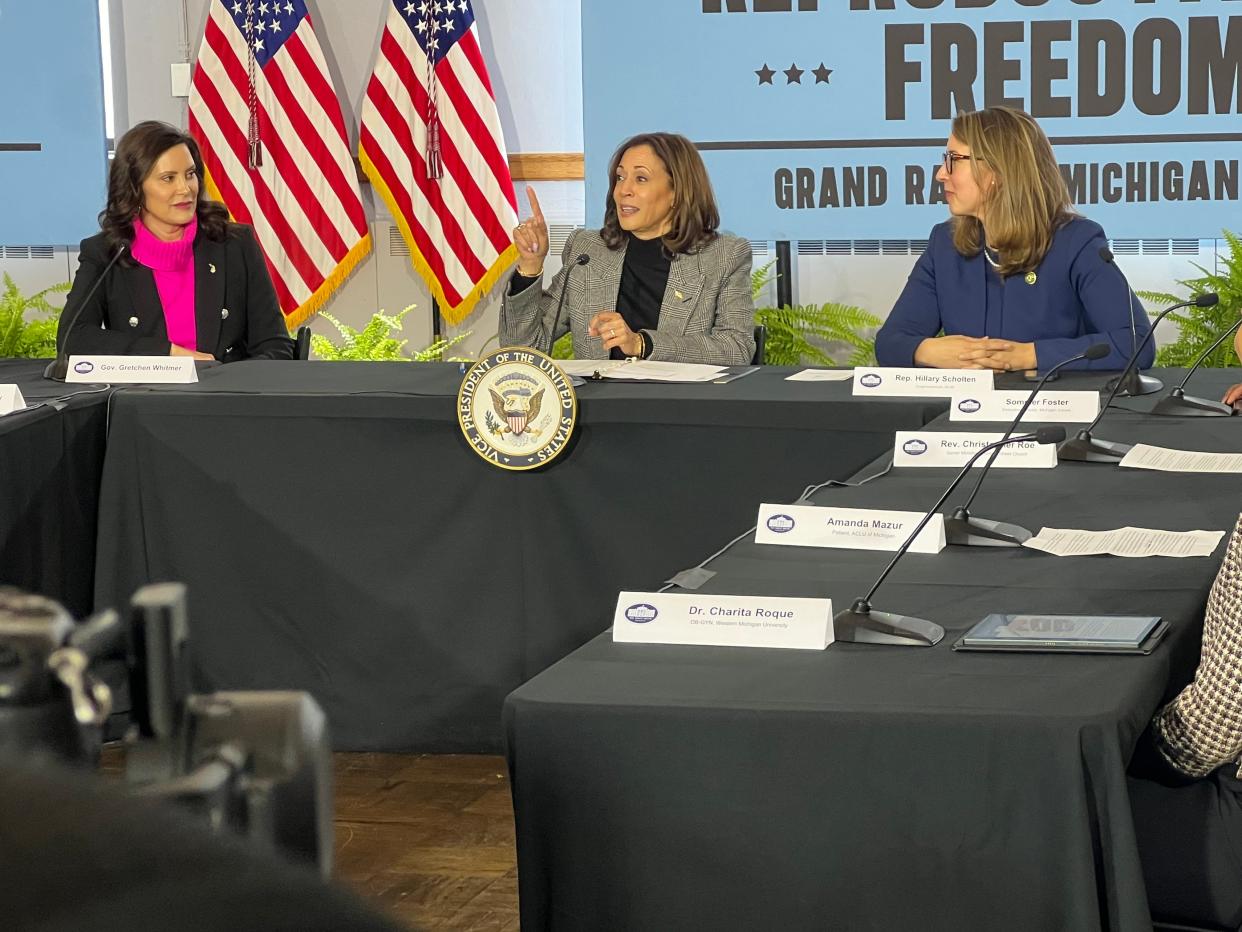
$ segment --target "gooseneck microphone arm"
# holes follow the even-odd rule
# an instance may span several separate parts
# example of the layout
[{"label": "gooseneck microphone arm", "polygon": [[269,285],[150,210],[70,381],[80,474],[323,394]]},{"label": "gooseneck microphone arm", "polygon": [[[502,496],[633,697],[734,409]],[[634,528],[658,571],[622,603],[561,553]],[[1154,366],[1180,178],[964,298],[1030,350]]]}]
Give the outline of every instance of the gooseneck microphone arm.
[{"label": "gooseneck microphone arm", "polygon": [[1151,326],[1123,371],[1113,385],[1093,422],[1059,447],[1058,453],[1059,459],[1095,462],[1116,462],[1123,458],[1133,445],[1115,442],[1098,440],[1092,436],[1092,432],[1104,416],[1119,390],[1125,377],[1136,365],[1139,353],[1153,337],[1157,325],[1172,312],[1191,306],[1210,307],[1218,303],[1219,299],[1217,293],[1207,292],[1192,300],[1175,304],[1165,309],[1153,319]]},{"label": "gooseneck microphone arm", "polygon": [[873,610],[870,600],[925,527],[976,462],[989,451],[1014,443],[1034,441],[1042,444],[1059,442],[1066,435],[1062,427],[1041,427],[1036,432],[999,440],[982,447],[971,456],[940,497],[902,544],[865,596],[855,601],[851,608],[838,613],[834,618],[835,640],[870,643],[932,646],[942,639],[945,630],[939,625],[921,618]]},{"label": "gooseneck microphone arm", "polygon": [[564,277],[556,310],[549,335],[548,353],[551,354],[553,346],[557,338],[556,333],[565,300],[570,277],[575,266],[586,266],[590,260],[590,256],[583,252],[575,258],[573,264],[566,268]]},{"label": "gooseneck microphone arm", "polygon": [[[1140,373],[1136,370],[1131,370],[1128,377],[1118,376],[1119,393],[1128,396],[1135,396],[1159,391],[1164,385],[1160,380]],[[1126,289],[1131,329],[1132,357],[1137,358],[1139,351],[1137,329],[1137,319],[1135,314],[1134,295],[1124,274],[1116,264],[1114,254],[1106,246],[1099,249],[1099,256],[1104,262],[1113,266]]]},{"label": "gooseneck microphone arm", "polygon": [[1187,374],[1174,391],[1183,391],[1190,378],[1212,352],[1219,347],[1222,342],[1237,330],[1242,323],[1242,316],[1220,334],[1208,348],[1196,360]]},{"label": "gooseneck microphone arm", "polygon": [[[1019,546],[1032,535],[1030,531],[1018,525],[976,518],[970,515],[969,509],[1000,453],[999,447],[985,463],[967,500],[946,519],[946,539],[949,544],[977,546]],[[1027,397],[1001,439],[1006,440],[1011,436],[1045,384],[1060,369],[1077,361],[1103,359],[1110,351],[1109,345],[1103,342],[1090,345],[1084,352],[1064,360],[1050,368]]]},{"label": "gooseneck microphone arm", "polygon": [[1179,385],[1172,389],[1168,395],[1158,401],[1151,413],[1158,415],[1197,416],[1228,416],[1238,413],[1233,406],[1217,400],[1185,395],[1184,389],[1189,380],[1209,356],[1231,335],[1242,325],[1242,316],[1217,337],[1207,349],[1195,361]]},{"label": "gooseneck microphone arm", "polygon": [[83,311],[114,265],[128,249],[128,244],[122,243],[104,267],[97,279],[91,285],[82,301],[78,304],[64,329],[63,337],[60,336],[60,328],[58,328],[57,353],[56,358],[44,369],[44,377],[62,382],[66,378],[68,363],[68,345],[73,329],[77,324]]}]

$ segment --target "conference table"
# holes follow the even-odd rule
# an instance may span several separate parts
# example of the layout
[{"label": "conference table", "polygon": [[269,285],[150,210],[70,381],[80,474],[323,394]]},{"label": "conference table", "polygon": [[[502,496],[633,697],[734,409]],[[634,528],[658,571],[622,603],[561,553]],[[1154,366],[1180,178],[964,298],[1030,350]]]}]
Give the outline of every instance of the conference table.
[{"label": "conference table", "polygon": [[[623,644],[605,632],[511,693],[505,705],[506,744],[515,800],[522,929],[1128,930],[1150,927],[1124,772],[1137,740],[1154,711],[1188,681],[1197,662],[1203,607],[1223,550],[1223,541],[1209,558],[1058,557],[1024,548],[947,548],[938,554],[907,554],[872,600],[876,609],[922,616],[945,626],[945,639],[932,648],[836,643],[822,651]],[[993,469],[971,512],[1029,527],[1231,530],[1242,508],[1242,485],[1236,475],[1182,474],[1125,469],[1115,465],[1063,462],[1054,469]],[[1165,639],[1149,656],[959,652],[953,643],[988,612],[1005,612],[1154,613],[1171,623]],[[836,611],[866,592],[892,553],[757,545],[747,538],[706,564],[716,573],[699,592],[831,598]],[[1219,452],[1242,452],[1242,419],[1158,418],[1123,410],[1110,412],[1095,433],[1106,439]],[[811,498],[818,505],[926,510],[956,471],[904,468],[855,487],[826,487]],[[1199,375],[1191,390],[1215,398],[1236,372]],[[1135,412],[1150,408],[1152,396],[1119,403]],[[927,429],[961,429],[941,418]]]},{"label": "conference table", "polygon": [[649,588],[702,559],[704,543],[732,536],[751,522],[757,500],[789,501],[812,483],[849,476],[889,446],[894,429],[916,429],[946,409],[944,399],[854,400],[848,383],[786,382],[792,369],[765,367],[725,384],[681,385],[589,381],[578,388],[580,422],[567,450],[551,464],[533,472],[508,472],[485,462],[469,448],[458,427],[455,401],[462,374],[457,364],[245,362],[201,371],[198,384],[119,388],[113,396],[100,503],[96,604],[124,605],[136,588],[149,581],[180,580],[188,585],[191,656],[199,689],[303,689],[326,710],[337,748],[346,749],[495,752],[502,748],[501,709],[506,693],[607,628],[612,599],[620,588]]},{"label": "conference table", "polygon": [[105,445],[107,393],[102,386],[67,385],[42,378],[47,360],[0,360],[0,384],[16,384],[29,407],[0,417],[0,555],[0,583],[53,597],[77,616],[85,616],[92,607],[98,497]]}]

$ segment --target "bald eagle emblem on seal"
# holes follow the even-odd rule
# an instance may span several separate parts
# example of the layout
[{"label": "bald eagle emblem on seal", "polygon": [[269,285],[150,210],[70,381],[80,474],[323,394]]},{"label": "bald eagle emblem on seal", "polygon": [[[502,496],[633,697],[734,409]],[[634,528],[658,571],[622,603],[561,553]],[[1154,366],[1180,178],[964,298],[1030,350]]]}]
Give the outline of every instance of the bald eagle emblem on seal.
[{"label": "bald eagle emblem on seal", "polygon": [[514,391],[507,395],[503,395],[495,389],[489,389],[493,404],[494,411],[503,422],[492,429],[501,434],[512,432],[515,438],[522,436],[532,424],[537,423],[541,409],[545,389],[542,388],[532,394],[526,391]]}]

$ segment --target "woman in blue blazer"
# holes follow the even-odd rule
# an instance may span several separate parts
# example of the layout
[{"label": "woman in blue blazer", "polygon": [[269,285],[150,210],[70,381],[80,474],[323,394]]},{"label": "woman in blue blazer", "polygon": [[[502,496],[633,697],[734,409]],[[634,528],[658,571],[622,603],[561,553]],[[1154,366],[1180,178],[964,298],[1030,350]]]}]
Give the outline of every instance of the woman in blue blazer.
[{"label": "woman in blue blazer", "polygon": [[[1030,115],[1009,108],[993,107],[957,116],[939,173],[952,219],[936,226],[902,293],[876,338],[876,354],[880,365],[1009,370],[1045,369],[1099,342],[1109,343],[1111,354],[1078,368],[1123,369],[1130,355],[1134,331],[1140,341],[1150,328],[1146,313],[1111,260],[1101,226],[1075,214],[1048,139]],[[1148,345],[1140,356],[1140,366],[1151,366],[1155,347]]]}]

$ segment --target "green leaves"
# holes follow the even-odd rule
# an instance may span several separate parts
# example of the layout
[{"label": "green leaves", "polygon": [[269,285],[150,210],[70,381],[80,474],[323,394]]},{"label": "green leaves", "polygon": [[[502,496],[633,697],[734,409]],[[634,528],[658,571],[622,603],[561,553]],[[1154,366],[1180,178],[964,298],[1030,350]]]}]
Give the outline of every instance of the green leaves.
[{"label": "green leaves", "polygon": [[874,332],[882,323],[880,319],[859,307],[831,302],[819,305],[802,305],[760,308],[756,309],[756,323],[767,327],[765,356],[768,365],[862,366],[875,364]]},{"label": "green leaves", "polygon": [[[1214,307],[1193,307],[1168,315],[1180,328],[1178,340],[1158,350],[1156,365],[1164,367],[1189,367],[1219,334],[1237,320],[1242,311],[1242,237],[1225,229],[1223,235],[1229,247],[1229,255],[1219,260],[1220,271],[1210,271],[1195,263],[1195,268],[1203,273],[1200,277],[1177,282],[1186,288],[1192,298],[1208,292],[1217,292],[1220,302]],[[1203,361],[1205,367],[1226,367],[1239,365],[1232,340],[1225,340]],[[1179,303],[1186,298],[1167,293],[1142,291],[1137,293],[1141,299],[1160,305]]]},{"label": "green leaves", "polygon": [[554,343],[551,354],[551,358],[567,360],[575,358],[573,351],[572,333],[568,332]]},{"label": "green leaves", "polygon": [[[4,288],[0,298],[0,358],[49,358],[56,355],[56,333],[60,311],[46,299],[49,294],[68,292],[70,282],[60,283],[29,296],[23,296],[9,274],[3,276]],[[28,311],[47,316],[28,321],[24,318]]]},{"label": "green leaves", "polygon": [[[859,307],[831,302],[819,305],[802,305],[756,308],[755,323],[766,327],[765,362],[770,365],[860,366],[875,364],[874,331],[883,323],[880,319]],[[756,300],[774,276],[774,260],[754,270],[751,275],[752,295]]]},{"label": "green leaves", "polygon": [[[403,350],[409,340],[396,338],[393,334],[402,332],[402,320],[416,305],[410,305],[395,315],[388,315],[382,311],[376,312],[361,331],[342,323],[327,312],[320,312],[319,316],[333,325],[342,338],[336,343],[325,335],[311,334],[311,350],[316,358],[328,361],[413,361],[417,362],[446,361],[445,352],[470,336],[473,331],[465,331],[450,338],[436,341],[425,348],[406,355]],[[451,357],[447,361],[464,361],[457,357]]]}]

